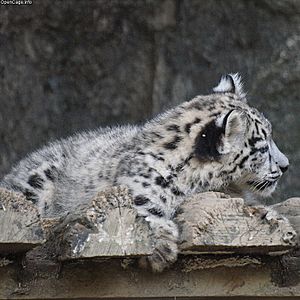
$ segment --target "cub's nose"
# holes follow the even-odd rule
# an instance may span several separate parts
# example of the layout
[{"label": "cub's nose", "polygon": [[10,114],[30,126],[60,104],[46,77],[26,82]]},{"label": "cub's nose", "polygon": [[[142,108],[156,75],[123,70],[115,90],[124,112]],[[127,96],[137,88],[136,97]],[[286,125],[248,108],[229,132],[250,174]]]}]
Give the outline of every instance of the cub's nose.
[{"label": "cub's nose", "polygon": [[287,171],[288,169],[288,165],[284,166],[283,167],[281,166],[279,167],[282,172],[283,173]]}]

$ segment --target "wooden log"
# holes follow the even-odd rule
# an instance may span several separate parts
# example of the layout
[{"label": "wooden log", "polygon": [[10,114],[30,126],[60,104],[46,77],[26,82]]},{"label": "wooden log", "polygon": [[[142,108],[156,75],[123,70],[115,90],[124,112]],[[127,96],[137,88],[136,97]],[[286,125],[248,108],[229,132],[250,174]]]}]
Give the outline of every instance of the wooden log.
[{"label": "wooden log", "polygon": [[[286,217],[297,233],[296,241],[297,243],[297,247],[294,247],[292,251],[288,254],[281,257],[278,263],[278,269],[280,269],[280,272],[273,272],[273,279],[281,282],[282,285],[297,285],[300,281],[300,197],[295,197],[289,199],[285,201],[272,206],[278,213]],[[278,273],[280,273],[279,277]]]},{"label": "wooden log", "polygon": [[44,242],[42,226],[41,225],[37,209],[33,204],[26,200],[24,196],[20,194],[0,188],[0,254],[10,254],[29,251],[28,250],[40,245]]},{"label": "wooden log", "polygon": [[[287,220],[276,216],[271,221],[267,218],[261,219],[260,215],[256,209],[245,205],[243,199],[230,197],[221,193],[208,192],[196,195],[184,202],[175,221],[180,224],[181,230],[180,250],[182,254],[195,253],[231,253],[282,254],[295,246],[295,231]],[[55,224],[54,229],[49,226],[53,238],[49,238],[48,244],[53,243],[57,255],[61,260],[106,257],[136,256],[151,255],[152,251],[151,233],[145,221],[138,217],[127,189],[123,187],[114,187],[98,194],[90,203],[81,206],[74,212],[61,219],[54,220],[51,224]],[[43,242],[41,226],[36,207],[30,203],[21,195],[1,189],[0,191],[2,209],[0,212],[3,216],[0,223],[2,232],[0,239],[0,251],[9,253],[27,250]],[[299,197],[273,207],[289,216],[294,224],[299,227]],[[47,220],[41,220],[45,229]]]},{"label": "wooden log", "polygon": [[181,236],[180,245],[181,253],[216,253],[240,253],[263,254],[281,254],[291,249],[296,243],[295,239],[296,233],[288,221],[275,214],[274,216],[261,218],[260,210],[252,207],[246,206],[243,199],[239,198],[231,198],[227,195],[221,193],[210,192],[198,194],[192,197],[181,206],[181,213],[177,216],[176,220],[181,226]]},{"label": "wooden log", "polygon": [[59,223],[55,228],[54,239],[59,241],[59,245],[57,249],[59,260],[81,259],[105,257],[140,256],[150,255],[153,251],[149,229],[147,223],[141,218],[137,216],[136,210],[132,208],[131,198],[126,187],[114,187],[105,191],[101,192],[88,204],[81,207],[74,213],[70,214]]},{"label": "wooden log", "polygon": [[300,197],[294,197],[292,198],[286,200],[286,201],[278,203],[272,206],[272,208],[278,212],[280,214],[286,217],[297,233],[298,242],[300,245]]},{"label": "wooden log", "polygon": [[[185,254],[215,254],[234,253],[269,254],[273,255],[287,253],[295,244],[295,232],[288,220],[277,215],[262,219],[259,209],[246,206],[241,198],[231,198],[227,195],[220,193],[209,192],[196,195],[187,200],[181,207],[181,211],[175,220],[181,228],[180,253]],[[136,256],[151,255],[152,251],[151,234],[146,223],[142,218],[138,218],[136,212],[132,207],[131,198],[126,188],[120,187],[115,187],[100,193],[87,205],[81,207],[74,213],[70,214],[56,225],[53,243],[55,244],[59,259],[64,260],[109,257]]]}]

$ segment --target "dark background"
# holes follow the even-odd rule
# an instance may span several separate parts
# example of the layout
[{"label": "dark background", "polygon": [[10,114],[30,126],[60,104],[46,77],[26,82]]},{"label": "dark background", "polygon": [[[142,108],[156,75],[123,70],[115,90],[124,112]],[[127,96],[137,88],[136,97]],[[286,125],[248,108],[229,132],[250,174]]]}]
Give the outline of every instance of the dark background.
[{"label": "dark background", "polygon": [[300,103],[299,99],[300,65],[300,0],[258,0],[254,1],[228,0],[130,0],[73,1],[32,0],[33,5],[0,5],[0,176],[8,171],[13,163],[46,142],[85,129],[90,129],[110,124],[134,123],[144,121],[165,108],[182,102],[198,94],[208,93],[217,82],[221,74],[232,72],[240,72],[244,79],[249,102],[264,112],[273,124],[274,138],[280,148],[288,155],[291,165],[289,172],[285,175],[277,192],[271,201],[277,201],[300,194],[299,174],[300,166]]}]

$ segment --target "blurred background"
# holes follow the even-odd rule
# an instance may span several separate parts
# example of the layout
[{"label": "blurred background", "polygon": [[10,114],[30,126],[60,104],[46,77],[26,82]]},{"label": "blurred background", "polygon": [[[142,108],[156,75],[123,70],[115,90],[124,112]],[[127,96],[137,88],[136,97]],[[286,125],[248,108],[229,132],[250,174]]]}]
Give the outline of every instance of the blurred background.
[{"label": "blurred background", "polygon": [[50,140],[67,136],[79,131],[107,125],[142,122],[165,109],[201,94],[209,93],[222,74],[230,72],[240,72],[244,81],[249,103],[264,112],[273,124],[274,138],[281,150],[289,156],[291,166],[270,202],[277,202],[291,196],[300,196],[300,103],[299,99],[300,67],[300,1],[296,0],[101,0],[76,0],[70,1],[32,0],[32,5],[0,5],[0,176],[6,173],[14,163],[28,153]]}]

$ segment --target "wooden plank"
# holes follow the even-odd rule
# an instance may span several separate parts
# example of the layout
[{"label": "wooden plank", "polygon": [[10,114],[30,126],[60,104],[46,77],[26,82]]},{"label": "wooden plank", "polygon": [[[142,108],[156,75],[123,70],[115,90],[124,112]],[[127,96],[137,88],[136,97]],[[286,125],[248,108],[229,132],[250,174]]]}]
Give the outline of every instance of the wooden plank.
[{"label": "wooden plank", "polygon": [[25,199],[23,195],[0,188],[0,254],[9,254],[27,251],[43,243],[44,241],[42,228],[36,207]]},{"label": "wooden plank", "polygon": [[176,221],[181,225],[181,235],[180,248],[182,253],[232,253],[281,254],[295,246],[295,239],[296,233],[290,224],[287,220],[271,213],[262,219],[258,209],[246,206],[243,199],[239,198],[231,198],[227,195],[221,193],[209,192],[196,195],[192,197],[181,206],[181,212],[177,217]]},{"label": "wooden plank", "polygon": [[[154,297],[161,299],[165,297],[180,299],[181,297],[202,299],[206,297],[251,297],[258,300],[262,297],[292,299],[300,299],[300,284],[291,286],[283,286],[274,280],[273,272],[280,274],[280,269],[273,269],[271,262],[265,261],[251,264],[251,262],[238,265],[239,261],[236,257],[237,266],[233,263],[222,266],[216,264],[216,257],[210,264],[210,258],[205,256],[206,268],[204,263],[201,268],[187,269],[185,259],[191,260],[191,257],[182,258],[169,270],[159,274],[137,268],[135,264],[125,264],[122,260],[116,259],[99,262],[95,261],[82,263],[77,262],[65,263],[60,270],[47,266],[42,268],[41,264],[36,264],[36,261],[29,261],[23,270],[12,265],[1,268],[0,277],[0,299],[117,299],[129,297],[133,298]],[[279,257],[274,257],[271,261],[276,261]],[[193,264],[189,260],[189,267]],[[221,263],[226,261],[223,257]]]}]

